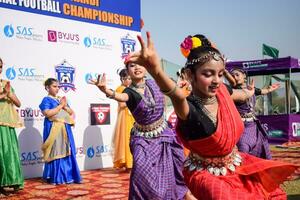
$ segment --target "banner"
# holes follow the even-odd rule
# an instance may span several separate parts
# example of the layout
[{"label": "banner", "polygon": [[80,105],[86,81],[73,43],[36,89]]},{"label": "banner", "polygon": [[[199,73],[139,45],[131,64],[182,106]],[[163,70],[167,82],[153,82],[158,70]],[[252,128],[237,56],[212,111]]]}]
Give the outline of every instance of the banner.
[{"label": "banner", "polygon": [[113,166],[112,159],[112,136],[117,115],[117,102],[108,98],[95,86],[88,84],[88,80],[97,78],[98,74],[107,73],[107,87],[114,89],[121,85],[117,69],[124,66],[123,59],[128,53],[139,49],[137,37],[140,33],[140,0],[115,1],[107,0],[62,0],[58,1],[50,0],[0,0],[0,55],[4,64],[1,78],[9,80],[22,104],[18,111],[19,115],[25,122],[25,127],[16,129],[20,147],[20,156],[25,178],[42,176],[43,164],[41,146],[43,142],[43,126],[44,116],[39,108],[39,104],[47,94],[43,84],[48,77],[58,78],[60,90],[58,96],[66,96],[68,104],[75,111],[75,125],[72,129],[76,146],[76,157],[80,170],[94,169]]}]

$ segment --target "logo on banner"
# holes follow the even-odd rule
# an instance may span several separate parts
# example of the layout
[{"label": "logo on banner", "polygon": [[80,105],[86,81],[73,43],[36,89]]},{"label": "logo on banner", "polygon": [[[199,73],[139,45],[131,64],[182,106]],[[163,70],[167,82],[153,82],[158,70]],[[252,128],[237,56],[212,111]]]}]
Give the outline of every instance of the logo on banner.
[{"label": "logo on banner", "polygon": [[11,37],[14,35],[14,30],[12,26],[13,25],[6,25],[4,28],[4,32],[5,36],[10,38]]},{"label": "logo on banner", "polygon": [[85,47],[91,47],[91,45],[92,43],[90,38],[89,37],[85,37],[84,39],[84,43]]},{"label": "logo on banner", "polygon": [[91,104],[91,125],[109,125],[110,123],[110,104]]},{"label": "logo on banner", "polygon": [[48,30],[48,41],[51,42],[57,42],[57,36],[56,31]]},{"label": "logo on banner", "polygon": [[23,39],[35,41],[41,41],[43,40],[43,36],[42,34],[38,34],[35,32],[33,27],[32,27],[17,25],[15,29],[12,24],[11,24],[4,26],[4,33],[6,37],[10,38],[14,36],[14,35],[19,39]]},{"label": "logo on banner", "polygon": [[78,45],[79,43],[79,34],[69,33],[64,32],[60,31],[53,30],[49,30],[47,31],[48,35],[48,41],[51,42],[55,42],[68,43]]},{"label": "logo on banner", "polygon": [[19,67],[15,68],[13,67],[9,67],[6,71],[6,77],[10,80],[14,80],[17,76],[18,78],[18,80],[25,81],[43,81],[44,79],[44,75],[36,73],[36,68],[30,67]]},{"label": "logo on banner", "polygon": [[136,42],[128,33],[125,37],[121,38],[122,52],[122,58],[124,58],[130,53],[135,51],[135,48]]},{"label": "logo on banner", "polygon": [[95,153],[95,151],[93,147],[89,147],[87,150],[87,156],[90,158],[94,157]]},{"label": "logo on banner", "polygon": [[30,151],[22,152],[20,156],[20,159],[22,166],[32,165],[41,164],[43,163],[42,156],[41,156],[42,154],[43,153],[38,150],[34,151]]},{"label": "logo on banner", "polygon": [[90,47],[99,49],[110,50],[112,49],[112,45],[108,43],[107,39],[99,37],[92,37],[88,36],[86,37],[85,37],[83,41],[84,45],[86,48],[90,48]]},{"label": "logo on banner", "polygon": [[59,82],[59,87],[66,93],[72,89],[74,92],[75,90],[75,86],[74,82],[75,74],[75,68],[65,61],[62,64],[55,66],[55,69],[56,77]]},{"label": "logo on banner", "polygon": [[35,121],[42,121],[44,120],[44,116],[42,112],[39,108],[19,108],[17,109],[16,109],[19,115],[24,121],[24,122]]},{"label": "logo on banner", "polygon": [[94,148],[94,145],[87,148],[86,153],[86,155],[90,158],[97,157],[101,157],[107,154],[112,150],[110,146],[109,145],[101,144],[100,145],[96,145]]},{"label": "logo on banner", "polygon": [[13,67],[9,67],[6,71],[6,77],[10,80],[14,80],[16,77],[16,72],[14,68]]}]

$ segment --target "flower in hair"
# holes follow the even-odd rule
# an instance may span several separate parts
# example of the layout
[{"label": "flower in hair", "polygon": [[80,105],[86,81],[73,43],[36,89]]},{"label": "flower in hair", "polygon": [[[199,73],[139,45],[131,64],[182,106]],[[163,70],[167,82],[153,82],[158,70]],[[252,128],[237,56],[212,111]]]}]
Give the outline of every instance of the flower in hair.
[{"label": "flower in hair", "polygon": [[187,37],[186,37],[184,41],[181,43],[180,48],[182,54],[187,58],[190,53],[191,50],[196,48],[202,46],[202,42],[201,41],[198,37],[193,37],[189,36]]},{"label": "flower in hair", "polygon": [[186,57],[188,57],[189,54],[191,49],[192,49],[193,43],[192,38],[191,40],[191,36],[187,36],[189,37],[186,37],[184,41],[181,43],[180,48],[182,54]]},{"label": "flower in hair", "polygon": [[192,37],[188,36],[188,38],[187,36],[183,42],[182,42],[180,46],[182,46],[180,47],[187,50],[191,50],[193,46],[193,44]]},{"label": "flower in hair", "polygon": [[201,40],[197,37],[193,37],[191,38],[192,42],[192,49],[202,46],[202,44]]}]

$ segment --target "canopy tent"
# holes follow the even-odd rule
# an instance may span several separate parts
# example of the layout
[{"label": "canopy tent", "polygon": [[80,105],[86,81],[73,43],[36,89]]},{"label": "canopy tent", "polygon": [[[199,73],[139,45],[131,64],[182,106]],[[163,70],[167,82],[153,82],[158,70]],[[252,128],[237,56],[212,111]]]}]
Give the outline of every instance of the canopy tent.
[{"label": "canopy tent", "polygon": [[233,69],[233,68],[237,68],[242,69],[246,71],[248,75],[252,76],[255,75],[264,75],[273,74],[288,73],[290,69],[292,73],[293,72],[300,72],[300,62],[298,59],[291,57],[283,57],[285,58],[271,59],[256,60],[244,61],[238,61],[228,62],[226,63],[226,67],[229,71]]}]

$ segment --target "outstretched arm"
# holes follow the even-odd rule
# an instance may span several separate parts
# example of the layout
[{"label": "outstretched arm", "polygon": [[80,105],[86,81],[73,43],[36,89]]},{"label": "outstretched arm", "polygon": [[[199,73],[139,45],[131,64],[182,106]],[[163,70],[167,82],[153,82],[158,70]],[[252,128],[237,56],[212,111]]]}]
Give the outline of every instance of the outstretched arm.
[{"label": "outstretched arm", "polygon": [[108,89],[106,83],[106,74],[101,75],[103,76],[99,75],[98,74],[97,80],[92,80],[94,79],[89,80],[89,83],[98,87],[100,91],[104,93],[108,98],[114,99],[119,102],[127,102],[129,100],[129,96],[125,93],[117,93],[113,90],[112,89]]},{"label": "outstretched arm", "polygon": [[177,84],[169,78],[169,77],[163,70],[160,63],[160,59],[154,47],[154,43],[151,39],[149,31],[147,33],[147,44],[145,44],[141,36],[137,36],[141,46],[141,50],[133,53],[129,55],[125,62],[131,62],[136,63],[145,67],[149,73],[155,80],[162,92],[170,97],[176,113],[178,117],[184,120],[186,119],[189,112],[189,107],[183,91],[179,88],[177,88]]},{"label": "outstretched arm", "polygon": [[249,85],[247,89],[234,89],[232,94],[231,97],[234,100],[232,101],[239,102],[244,102],[248,100],[248,99],[254,95],[255,89],[254,85],[254,81],[252,80],[250,85]]},{"label": "outstretched arm", "polygon": [[276,84],[271,84],[273,85],[269,86],[266,88],[261,89],[261,94],[264,95],[272,92],[280,88],[280,83],[274,83]]}]

